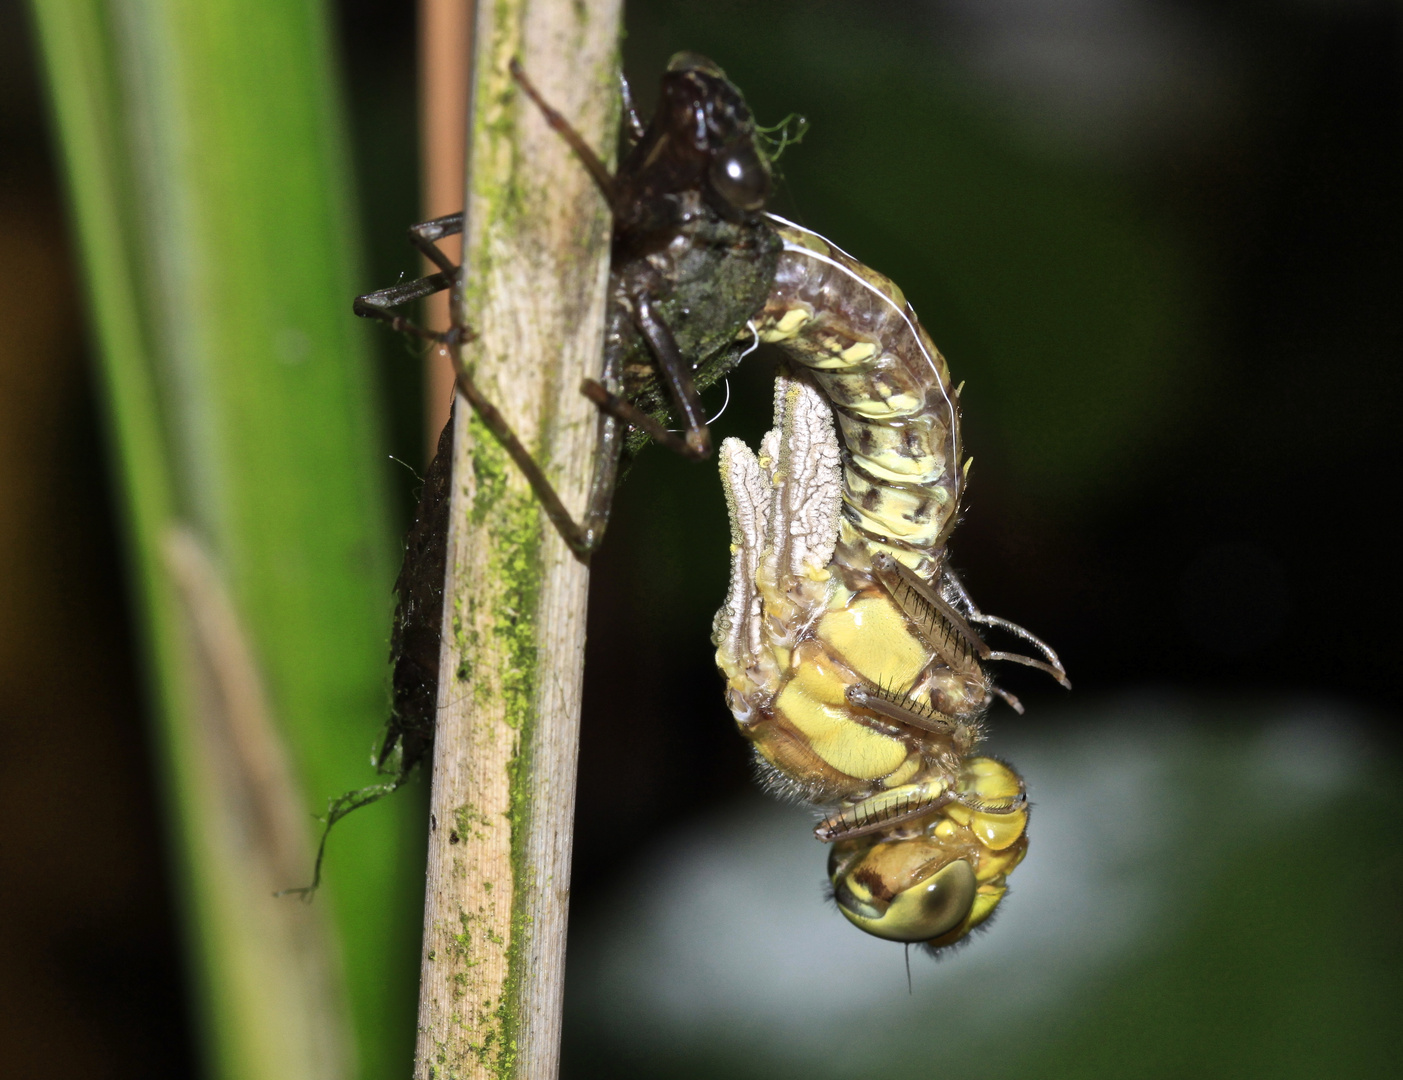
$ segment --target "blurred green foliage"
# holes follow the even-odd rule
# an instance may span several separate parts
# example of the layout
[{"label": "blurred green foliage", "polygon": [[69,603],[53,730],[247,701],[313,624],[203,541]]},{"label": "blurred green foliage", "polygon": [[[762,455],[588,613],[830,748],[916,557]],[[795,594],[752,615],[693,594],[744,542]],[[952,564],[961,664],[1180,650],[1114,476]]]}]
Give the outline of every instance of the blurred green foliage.
[{"label": "blurred green foliage", "polygon": [[[255,656],[302,793],[309,835],[330,797],[366,782],[368,754],[386,709],[386,658],[393,558],[381,431],[362,327],[348,316],[359,257],[332,40],[321,3],[153,3],[111,6],[82,0],[37,0],[34,6],[94,319],[132,566],[144,619],[152,692],[162,715],[159,740],[188,935],[212,1074],[259,1077],[302,1052],[270,1044],[271,1033],[247,1027],[282,988],[248,983],[257,922],[229,903],[219,883],[239,868],[216,838],[223,827],[204,783],[192,655],[161,553],[174,526],[189,530],[212,557]],[[365,1075],[390,1076],[406,1067],[413,1035],[422,825],[415,800],[407,797],[343,826],[319,904],[334,926],[333,965],[344,966],[355,1046],[344,1049]],[[267,894],[251,903],[296,905]]]}]

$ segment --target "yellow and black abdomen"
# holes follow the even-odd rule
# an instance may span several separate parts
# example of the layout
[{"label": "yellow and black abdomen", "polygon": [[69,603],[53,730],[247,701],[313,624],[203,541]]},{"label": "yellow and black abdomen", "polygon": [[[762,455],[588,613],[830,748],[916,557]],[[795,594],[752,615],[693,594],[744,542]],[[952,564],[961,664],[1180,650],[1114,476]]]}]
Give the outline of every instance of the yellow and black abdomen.
[{"label": "yellow and black abdomen", "polygon": [[947,366],[895,284],[816,235],[778,219],[775,228],[784,245],[770,295],[755,321],[761,340],[776,345],[809,370],[834,409],[843,443],[844,465],[843,524],[845,542],[873,553],[884,550],[917,572],[932,577],[940,564],[944,543],[957,518],[962,485],[958,406]]}]

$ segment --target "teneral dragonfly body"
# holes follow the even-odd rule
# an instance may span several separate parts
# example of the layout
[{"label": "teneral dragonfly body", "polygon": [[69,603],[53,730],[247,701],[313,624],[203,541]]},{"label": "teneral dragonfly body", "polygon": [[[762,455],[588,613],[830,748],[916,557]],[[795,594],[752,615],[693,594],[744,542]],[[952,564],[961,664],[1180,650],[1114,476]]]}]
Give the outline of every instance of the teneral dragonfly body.
[{"label": "teneral dragonfly body", "polygon": [[777,382],[775,424],[756,455],[734,438],[723,443],[721,468],[732,524],[732,579],[726,604],[716,616],[715,638],[731,711],[756,750],[768,783],[779,792],[832,808],[815,833],[831,844],[830,874],[838,907],[853,923],[878,936],[939,947],[960,940],[991,915],[1006,891],[1006,877],[1026,852],[1027,803],[1022,780],[1007,764],[973,754],[986,708],[998,691],[984,663],[1007,658],[1041,668],[1067,682],[1056,654],[1023,630],[1011,628],[1042,649],[1044,660],[990,650],[971,623],[1011,625],[978,612],[946,564],[946,542],[957,521],[968,467],[961,461],[958,397],[947,366],[896,285],[806,229],[771,217],[784,247],[767,302],[752,322],[761,340],[779,346],[804,372]]}]

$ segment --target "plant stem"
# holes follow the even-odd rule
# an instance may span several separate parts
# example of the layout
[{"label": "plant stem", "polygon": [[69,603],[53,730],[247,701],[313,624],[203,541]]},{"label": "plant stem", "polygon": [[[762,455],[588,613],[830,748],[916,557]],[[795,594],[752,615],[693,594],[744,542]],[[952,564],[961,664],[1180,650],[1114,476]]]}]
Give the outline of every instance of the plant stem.
[{"label": "plant stem", "polygon": [[[446,602],[434,767],[416,1077],[555,1077],[558,1067],[578,727],[588,573],[542,516],[523,477],[476,419],[456,426]],[[600,371],[610,218],[586,172],[511,80],[507,63],[517,56],[549,99],[607,159],[617,130],[618,1],[506,0],[478,6],[470,136],[463,314],[480,335],[464,352],[478,382],[541,462],[568,505],[581,507],[592,466],[597,417],[577,391],[582,377]]]}]

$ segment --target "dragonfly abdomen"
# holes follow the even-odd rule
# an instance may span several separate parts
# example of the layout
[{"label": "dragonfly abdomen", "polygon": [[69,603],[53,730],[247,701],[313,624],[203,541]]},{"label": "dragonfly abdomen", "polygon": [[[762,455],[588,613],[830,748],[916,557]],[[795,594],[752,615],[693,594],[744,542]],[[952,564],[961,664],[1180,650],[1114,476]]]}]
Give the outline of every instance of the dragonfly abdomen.
[{"label": "dragonfly abdomen", "polygon": [[873,553],[884,550],[930,580],[939,569],[945,540],[957,520],[962,486],[958,405],[945,361],[922,328],[898,286],[812,232],[770,216],[784,247],[767,301],[754,320],[759,336],[808,369],[833,407],[844,446],[843,541]]}]

